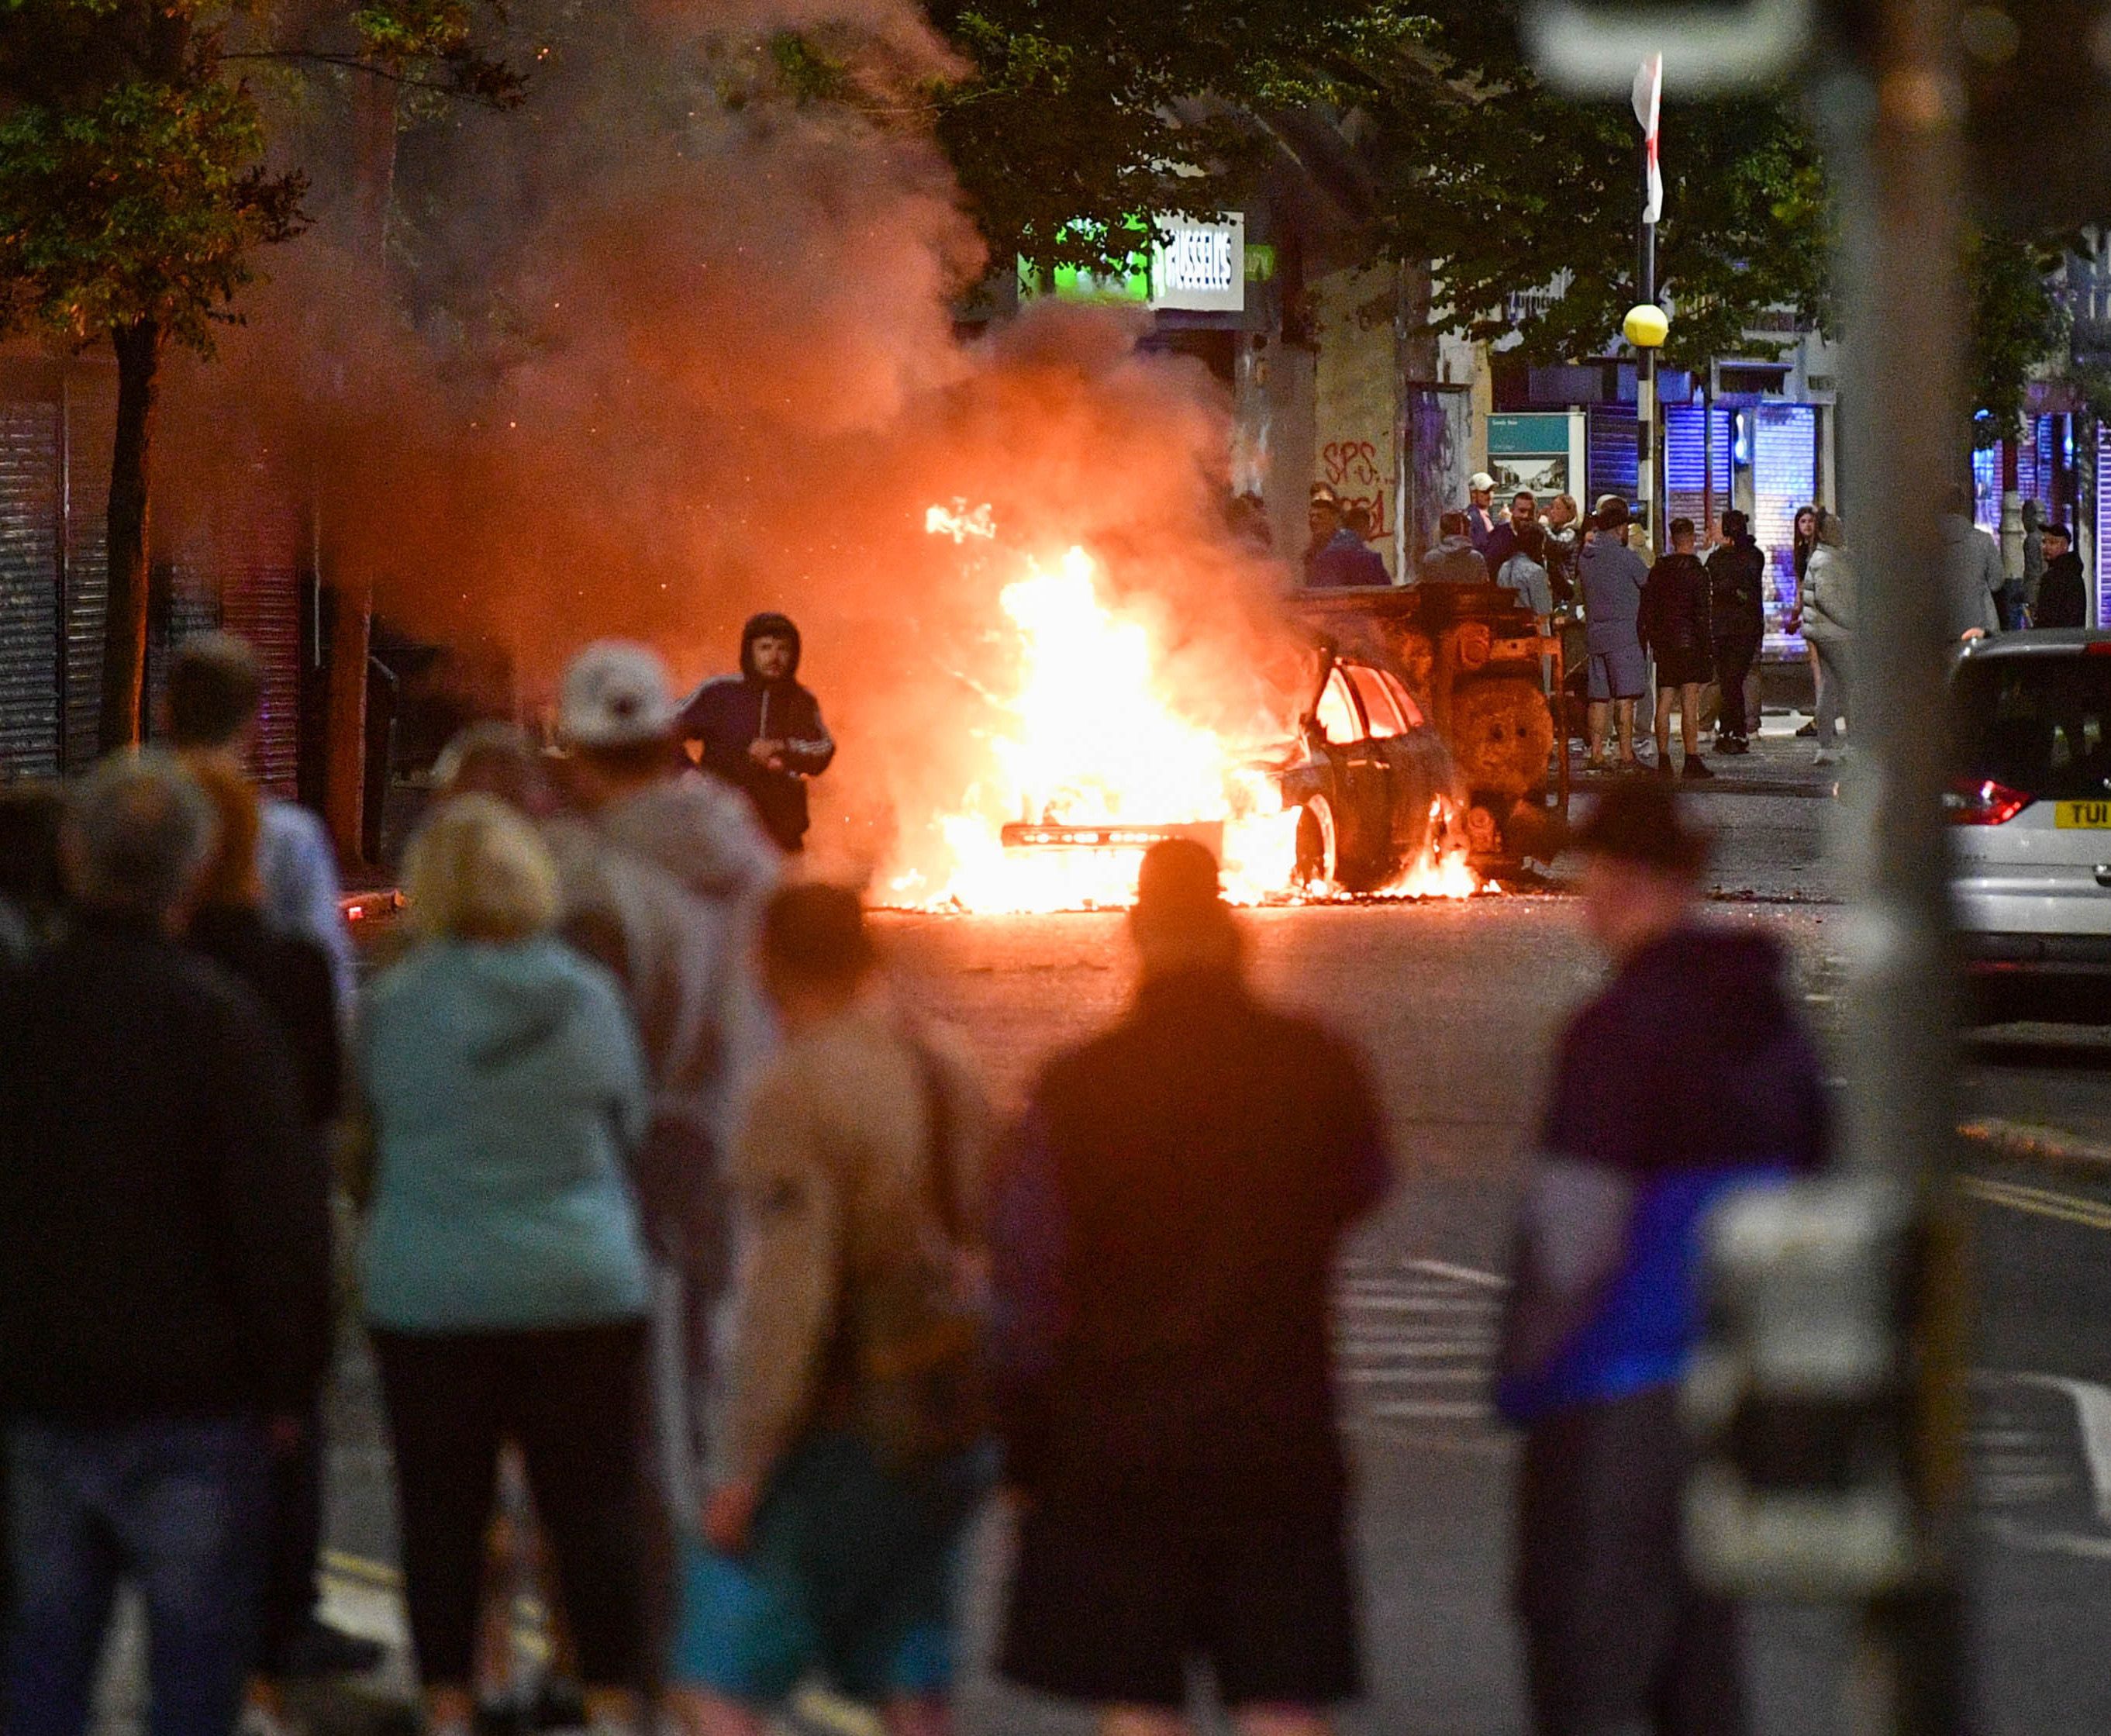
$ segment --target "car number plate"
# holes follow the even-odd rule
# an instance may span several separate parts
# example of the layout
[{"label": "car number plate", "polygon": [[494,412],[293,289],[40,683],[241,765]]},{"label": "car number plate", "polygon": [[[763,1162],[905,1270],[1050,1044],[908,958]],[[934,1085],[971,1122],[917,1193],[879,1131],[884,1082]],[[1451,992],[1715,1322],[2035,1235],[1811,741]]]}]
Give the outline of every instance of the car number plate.
[{"label": "car number plate", "polygon": [[2056,826],[2063,829],[2111,829],[2111,801],[2063,801],[2057,805]]}]

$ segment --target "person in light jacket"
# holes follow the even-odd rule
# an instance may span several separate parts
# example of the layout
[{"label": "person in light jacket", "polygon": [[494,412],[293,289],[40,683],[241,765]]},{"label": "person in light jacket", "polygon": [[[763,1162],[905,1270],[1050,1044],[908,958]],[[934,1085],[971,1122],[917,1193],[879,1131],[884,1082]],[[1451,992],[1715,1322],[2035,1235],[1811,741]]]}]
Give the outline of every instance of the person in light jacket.
[{"label": "person in light jacket", "polygon": [[410,1624],[434,1736],[466,1736],[471,1726],[480,1565],[503,1441],[520,1447],[578,1646],[590,1716],[597,1725],[632,1721],[649,1673],[646,1514],[647,1257],[625,1166],[648,1116],[647,1075],[619,988],[608,975],[552,937],[560,899],[556,868],[528,822],[492,797],[472,793],[449,802],[429,820],[412,847],[406,884],[420,943],[375,984],[361,1020],[360,1070],[379,1157],[364,1275],[365,1306],[396,1454]]},{"label": "person in light jacket", "polygon": [[2007,580],[1996,539],[1973,523],[1971,492],[1960,483],[1950,488],[1938,524],[1945,550],[1945,587],[1948,637],[1960,641],[1986,636],[2002,629],[1998,602]]},{"label": "person in light jacket", "polygon": [[1855,627],[1855,573],[1845,545],[1844,525],[1839,515],[1824,508],[1818,512],[1818,539],[1808,567],[1803,608],[1803,632],[1817,659],[1820,691],[1827,698],[1818,709],[1817,765],[1830,765],[1837,762],[1837,720],[1850,711],[1851,651]]}]

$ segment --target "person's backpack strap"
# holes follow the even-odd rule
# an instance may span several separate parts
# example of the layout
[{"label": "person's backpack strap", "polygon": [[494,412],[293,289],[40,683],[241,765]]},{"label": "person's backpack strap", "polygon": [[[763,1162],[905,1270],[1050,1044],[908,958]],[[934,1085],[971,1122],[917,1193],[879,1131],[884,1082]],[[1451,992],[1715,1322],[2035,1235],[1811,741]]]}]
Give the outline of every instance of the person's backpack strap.
[{"label": "person's backpack strap", "polygon": [[958,1184],[959,1132],[957,1108],[940,1058],[930,1043],[913,1030],[906,1034],[916,1065],[927,1114],[925,1149],[926,1185],[936,1221],[949,1243],[956,1247],[965,1247],[969,1239]]}]

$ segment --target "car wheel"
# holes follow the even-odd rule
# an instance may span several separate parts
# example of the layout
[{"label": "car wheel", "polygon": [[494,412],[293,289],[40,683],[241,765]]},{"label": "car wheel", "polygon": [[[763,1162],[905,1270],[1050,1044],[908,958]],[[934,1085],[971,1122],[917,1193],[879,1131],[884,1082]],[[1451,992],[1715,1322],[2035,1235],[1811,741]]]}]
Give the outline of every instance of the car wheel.
[{"label": "car wheel", "polygon": [[1296,880],[1301,889],[1313,894],[1329,895],[1340,886],[1338,829],[1331,802],[1324,795],[1314,795],[1305,802],[1300,811],[1296,844]]}]

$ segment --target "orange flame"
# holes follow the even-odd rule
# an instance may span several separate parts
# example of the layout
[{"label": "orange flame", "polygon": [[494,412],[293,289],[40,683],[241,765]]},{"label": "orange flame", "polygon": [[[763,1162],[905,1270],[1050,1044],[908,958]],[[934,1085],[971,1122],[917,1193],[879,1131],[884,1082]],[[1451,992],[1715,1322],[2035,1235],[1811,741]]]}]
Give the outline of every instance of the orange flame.
[{"label": "orange flame", "polygon": [[[1227,898],[1244,905],[1333,896],[1333,888],[1298,885],[1298,809],[1285,807],[1272,769],[1250,743],[1229,739],[1184,706],[1165,675],[1162,652],[1146,620],[1109,606],[1091,556],[1075,546],[1051,565],[1028,557],[999,598],[1012,636],[1015,677],[1006,690],[987,693],[996,714],[985,773],[937,822],[937,865],[894,877],[889,898],[902,905],[1000,914],[1128,907],[1148,836],[1117,848],[1006,848],[1005,825],[1149,829],[1203,825],[1222,828],[1221,862]],[[1435,843],[1386,891],[1386,896],[1465,898],[1480,885],[1461,852],[1439,857]],[[987,508],[931,507],[926,529],[960,540],[993,537]],[[1276,752],[1296,733],[1289,718],[1255,720]]]}]

